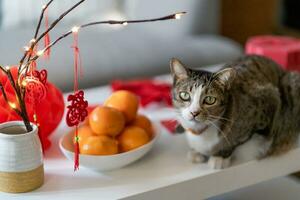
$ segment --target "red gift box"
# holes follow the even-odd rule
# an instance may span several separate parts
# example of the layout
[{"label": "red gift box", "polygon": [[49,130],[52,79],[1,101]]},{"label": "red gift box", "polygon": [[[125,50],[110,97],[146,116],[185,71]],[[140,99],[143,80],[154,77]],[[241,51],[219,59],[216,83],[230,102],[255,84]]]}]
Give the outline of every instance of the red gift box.
[{"label": "red gift box", "polygon": [[257,36],[249,39],[246,44],[246,54],[250,54],[261,55],[270,58],[279,64],[285,69],[295,71],[300,71],[300,40],[295,38],[290,37],[278,36]]}]

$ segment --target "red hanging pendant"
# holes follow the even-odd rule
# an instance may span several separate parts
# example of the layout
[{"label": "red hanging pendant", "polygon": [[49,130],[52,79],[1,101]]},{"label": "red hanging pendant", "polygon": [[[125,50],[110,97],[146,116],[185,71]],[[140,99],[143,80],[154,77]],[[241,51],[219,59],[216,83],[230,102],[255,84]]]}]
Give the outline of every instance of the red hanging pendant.
[{"label": "red hanging pendant", "polygon": [[78,44],[78,31],[74,31],[73,33],[74,39],[74,43],[72,47],[74,50],[74,94],[70,94],[67,99],[70,103],[70,104],[67,108],[66,122],[68,126],[72,127],[75,126],[75,130],[74,151],[74,171],[78,170],[79,168],[79,153],[78,132],[78,126],[80,122],[83,122],[88,115],[88,109],[87,111],[88,103],[84,97],[84,92],[81,90],[78,91],[78,63],[80,63],[80,58]]},{"label": "red hanging pendant", "polygon": [[[50,36],[48,32],[44,37],[44,47],[46,48],[50,43]],[[48,8],[46,8],[44,15],[45,13],[45,29],[47,30],[49,26],[48,13]],[[51,52],[50,48],[46,50],[44,54],[44,58],[49,59],[50,57],[50,52]]]},{"label": "red hanging pendant", "polygon": [[84,98],[84,92],[81,90],[69,95],[67,100],[71,103],[70,104],[67,108],[68,109],[66,119],[67,125],[71,127],[76,126],[78,126],[81,121],[82,123],[87,116],[88,115],[87,106],[88,108],[88,103]]},{"label": "red hanging pendant", "polygon": [[[40,71],[36,70],[36,66],[31,66],[30,70],[25,76],[21,77],[21,83],[25,90],[25,94],[26,94],[25,98],[27,102],[29,102],[33,111],[33,121],[39,128],[39,125],[36,113],[36,107],[40,102],[46,98],[47,92],[46,86],[47,80],[47,72],[45,69]],[[43,134],[39,134],[40,138],[43,148],[44,150],[44,143],[45,139]]]},{"label": "red hanging pendant", "polygon": [[45,69],[40,71],[36,70],[32,70],[26,74],[27,75],[23,78],[22,79],[22,84],[25,88],[26,92],[26,99],[33,104],[37,104],[43,100],[46,96],[47,91],[46,88],[47,76],[47,72]]}]

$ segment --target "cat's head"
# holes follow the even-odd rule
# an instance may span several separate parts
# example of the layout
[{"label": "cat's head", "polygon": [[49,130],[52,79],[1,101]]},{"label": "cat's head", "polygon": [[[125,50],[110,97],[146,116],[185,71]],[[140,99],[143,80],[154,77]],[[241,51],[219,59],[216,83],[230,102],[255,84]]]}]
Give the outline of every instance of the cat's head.
[{"label": "cat's head", "polygon": [[173,58],[170,63],[171,73],[173,77],[173,87],[172,92],[173,104],[179,112],[179,118],[182,125],[187,129],[191,129],[198,131],[208,126],[212,123],[216,124],[225,112],[228,101],[230,101],[228,93],[235,75],[235,71],[231,68],[227,68],[215,73],[200,70],[198,71],[187,68],[177,59]]}]

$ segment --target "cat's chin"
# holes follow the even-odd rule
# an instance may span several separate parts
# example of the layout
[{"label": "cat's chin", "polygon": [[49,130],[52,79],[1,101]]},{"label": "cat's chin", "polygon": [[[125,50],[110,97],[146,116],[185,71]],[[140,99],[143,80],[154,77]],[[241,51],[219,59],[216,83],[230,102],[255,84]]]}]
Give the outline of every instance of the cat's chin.
[{"label": "cat's chin", "polygon": [[179,118],[179,121],[184,128],[186,129],[190,129],[195,131],[202,130],[208,126],[209,125],[203,122],[201,122],[194,120],[188,120],[184,119],[181,115]]}]

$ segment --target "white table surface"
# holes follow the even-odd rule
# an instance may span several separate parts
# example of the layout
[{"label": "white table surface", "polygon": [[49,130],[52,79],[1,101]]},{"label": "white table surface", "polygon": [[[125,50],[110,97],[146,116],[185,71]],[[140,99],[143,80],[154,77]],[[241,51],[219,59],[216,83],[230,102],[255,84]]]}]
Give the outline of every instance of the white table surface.
[{"label": "white table surface", "polygon": [[[45,164],[45,182],[42,187],[32,192],[23,194],[12,194],[0,193],[0,200],[17,199],[28,200],[55,200],[100,199],[199,199],[203,199],[238,189],[273,178],[286,175],[299,170],[300,168],[300,148],[291,151],[285,155],[280,157],[267,159],[259,161],[254,160],[249,162],[236,161],[233,166],[223,170],[212,170],[205,164],[193,164],[187,161],[186,156],[188,148],[184,135],[172,135],[163,128],[161,130],[161,136],[152,150],[142,159],[124,168],[110,172],[102,173],[91,171],[82,167],[79,171],[73,173],[73,163],[65,158],[60,151],[58,145],[58,140],[68,129],[63,121],[52,137],[53,144],[50,150],[46,153]],[[151,108],[140,111],[147,114],[153,120],[157,120],[174,117],[175,113],[169,108],[150,106]],[[85,90],[86,96],[90,104],[101,103],[110,93],[110,89],[106,87]]]}]

